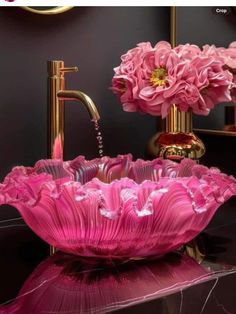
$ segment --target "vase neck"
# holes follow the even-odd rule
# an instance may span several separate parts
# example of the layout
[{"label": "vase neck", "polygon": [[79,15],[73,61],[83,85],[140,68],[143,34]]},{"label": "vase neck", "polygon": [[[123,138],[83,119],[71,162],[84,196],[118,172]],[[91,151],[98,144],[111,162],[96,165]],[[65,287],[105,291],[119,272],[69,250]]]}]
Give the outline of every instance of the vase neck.
[{"label": "vase neck", "polygon": [[186,111],[188,112],[181,111],[174,105],[173,105],[166,119],[166,132],[176,133],[180,132],[184,133],[188,133],[192,132],[192,111]]}]

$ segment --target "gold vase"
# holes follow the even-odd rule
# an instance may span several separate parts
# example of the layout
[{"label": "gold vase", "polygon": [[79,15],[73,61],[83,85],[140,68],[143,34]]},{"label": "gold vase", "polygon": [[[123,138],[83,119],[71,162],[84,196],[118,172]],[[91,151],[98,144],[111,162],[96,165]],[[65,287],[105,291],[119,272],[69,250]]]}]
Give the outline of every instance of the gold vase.
[{"label": "gold vase", "polygon": [[166,119],[165,124],[165,132],[160,132],[153,136],[149,142],[148,147],[148,152],[149,156],[153,158],[160,157],[177,161],[179,161],[184,158],[190,158],[195,160],[199,160],[203,156],[205,152],[205,147],[202,141],[193,133],[192,126],[192,112],[190,111],[185,112],[178,110],[176,106],[173,105]]}]

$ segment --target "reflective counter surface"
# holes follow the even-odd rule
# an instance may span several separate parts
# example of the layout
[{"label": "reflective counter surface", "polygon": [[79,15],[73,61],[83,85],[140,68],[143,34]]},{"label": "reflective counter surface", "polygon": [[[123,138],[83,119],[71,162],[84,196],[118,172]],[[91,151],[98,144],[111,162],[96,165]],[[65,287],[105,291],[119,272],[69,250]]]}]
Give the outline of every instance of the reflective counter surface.
[{"label": "reflective counter surface", "polygon": [[235,292],[236,280],[236,199],[234,198],[225,204],[205,231],[191,245],[205,254],[204,259],[198,252],[193,259],[186,252],[186,248],[169,254],[158,260],[133,260],[122,262],[105,261],[106,263],[90,259],[75,257],[59,252],[52,256],[48,256],[48,246],[35,236],[28,228],[20,218],[0,222],[0,246],[1,250],[0,265],[0,314],[11,313],[23,314],[62,313],[74,314],[81,313],[129,313],[192,314],[207,313],[211,314],[226,313],[236,313],[236,296]]}]

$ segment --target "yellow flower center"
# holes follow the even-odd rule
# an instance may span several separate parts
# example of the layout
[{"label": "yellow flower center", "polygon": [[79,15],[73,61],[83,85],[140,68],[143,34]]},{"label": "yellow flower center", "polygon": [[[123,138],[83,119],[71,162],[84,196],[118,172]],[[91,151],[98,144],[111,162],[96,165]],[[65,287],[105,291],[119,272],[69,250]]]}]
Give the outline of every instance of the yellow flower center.
[{"label": "yellow flower center", "polygon": [[167,81],[166,78],[168,73],[166,69],[161,67],[153,70],[150,79],[150,83],[154,86],[162,86],[166,85]]}]

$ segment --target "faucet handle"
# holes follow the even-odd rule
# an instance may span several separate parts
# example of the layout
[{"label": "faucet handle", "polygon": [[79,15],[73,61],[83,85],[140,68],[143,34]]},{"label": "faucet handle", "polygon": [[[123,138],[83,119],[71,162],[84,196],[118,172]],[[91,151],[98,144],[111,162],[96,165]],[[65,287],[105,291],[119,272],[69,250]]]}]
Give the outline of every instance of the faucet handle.
[{"label": "faucet handle", "polygon": [[60,76],[64,76],[64,73],[71,72],[76,72],[78,71],[78,67],[64,67],[64,61],[60,60],[51,60],[53,61],[48,61],[48,69],[49,77],[54,77],[54,76],[58,77]]},{"label": "faucet handle", "polygon": [[76,67],[64,67],[60,68],[60,72],[64,73],[73,72],[78,72],[78,67],[74,66]]}]

